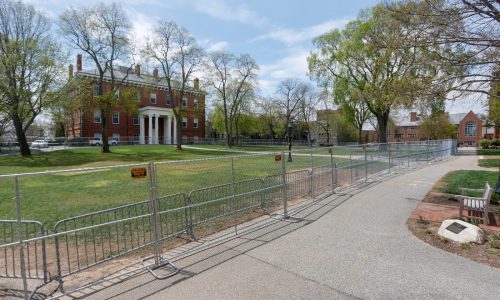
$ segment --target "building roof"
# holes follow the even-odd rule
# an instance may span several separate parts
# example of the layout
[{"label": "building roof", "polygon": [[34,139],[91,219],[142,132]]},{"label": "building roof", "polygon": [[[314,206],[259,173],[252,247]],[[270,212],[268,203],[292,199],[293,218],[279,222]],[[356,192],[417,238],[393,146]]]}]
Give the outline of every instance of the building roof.
[{"label": "building roof", "polygon": [[468,113],[456,113],[454,114],[450,114],[448,115],[450,123],[455,124],[455,125],[460,123],[465,117]]},{"label": "building roof", "polygon": [[[166,78],[160,78],[156,79],[152,75],[146,74],[140,74],[140,76],[136,75],[133,69],[129,69],[128,67],[124,67],[120,66],[120,67],[114,69],[114,74],[118,81],[122,81],[122,78],[127,78],[123,82],[127,84],[142,86],[149,86],[164,90],[168,90],[168,86]],[[80,71],[75,74],[75,78],[80,77],[86,78],[97,79],[99,74],[97,69],[93,69],[89,70],[84,70]],[[201,90],[197,90],[192,86],[185,85],[185,93],[196,94],[205,94],[207,93]],[[180,90],[181,83],[177,81],[171,80],[172,88],[175,90]],[[110,81],[111,77],[110,70],[107,70],[104,75],[104,80]]]}]

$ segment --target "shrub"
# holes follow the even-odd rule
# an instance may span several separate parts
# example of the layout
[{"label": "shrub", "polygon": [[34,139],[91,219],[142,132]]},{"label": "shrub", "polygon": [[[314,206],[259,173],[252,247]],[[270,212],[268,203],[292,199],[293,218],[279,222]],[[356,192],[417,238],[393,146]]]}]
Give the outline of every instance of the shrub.
[{"label": "shrub", "polygon": [[491,144],[491,140],[482,139],[484,140],[480,140],[480,145],[483,149],[487,149],[489,148]]}]

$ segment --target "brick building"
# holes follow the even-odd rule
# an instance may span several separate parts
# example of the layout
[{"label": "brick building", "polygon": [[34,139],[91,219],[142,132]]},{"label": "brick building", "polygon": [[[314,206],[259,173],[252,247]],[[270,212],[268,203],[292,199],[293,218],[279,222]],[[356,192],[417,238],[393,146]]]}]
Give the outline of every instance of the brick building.
[{"label": "brick building", "polygon": [[[173,109],[181,106],[187,113],[183,115],[182,126],[182,136],[184,140],[188,138],[196,140],[205,138],[205,97],[206,93],[199,88],[199,79],[195,79],[192,87],[188,87],[182,100],[176,97],[172,100],[169,96],[167,82],[158,77],[158,70],[154,70],[152,75],[142,73],[140,65],[136,65],[133,71],[123,67],[119,67],[114,70],[115,77],[123,84],[118,89],[123,86],[133,87],[137,90],[138,113],[127,113],[125,109],[119,106],[113,107],[111,114],[108,116],[109,124],[108,136],[115,139],[126,139],[137,141],[141,144],[176,144],[176,122]],[[75,123],[68,127],[68,136],[83,137],[101,137],[102,133],[101,115],[99,110],[89,112],[81,107],[75,113]],[[92,83],[99,78],[96,70],[82,70],[82,56],[78,54],[76,72],[73,77],[73,68],[70,64],[70,80],[78,80],[82,79],[89,80],[93,86],[94,95],[98,93],[99,85]],[[104,79],[103,93],[109,92],[111,88],[109,72],[106,72]],[[122,77],[127,79],[121,81]]]},{"label": "brick building", "polygon": [[402,118],[395,116],[391,117],[391,121],[388,125],[388,129],[386,134],[388,142],[403,142],[418,141],[423,138],[420,133],[419,126],[421,122],[421,117],[415,112],[411,112],[409,118]]},{"label": "brick building", "polygon": [[449,114],[449,119],[451,123],[457,126],[456,137],[458,146],[470,146],[475,147],[479,146],[479,141],[482,137],[482,121],[472,110],[467,113]]}]

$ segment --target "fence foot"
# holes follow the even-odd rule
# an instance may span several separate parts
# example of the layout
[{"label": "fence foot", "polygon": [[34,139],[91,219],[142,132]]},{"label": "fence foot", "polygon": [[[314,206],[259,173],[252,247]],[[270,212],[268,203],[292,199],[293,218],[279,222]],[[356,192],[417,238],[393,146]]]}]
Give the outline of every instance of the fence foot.
[{"label": "fence foot", "polygon": [[296,217],[290,216],[285,216],[282,214],[273,214],[269,216],[272,218],[280,221],[284,221],[292,223],[298,223],[304,221],[304,219]]},{"label": "fence foot", "polygon": [[[157,279],[162,280],[176,275],[179,273],[181,269],[180,269],[170,262],[162,258],[160,259],[160,263],[157,265],[153,264],[153,265],[146,266],[146,261],[154,258],[154,256],[155,255],[144,258],[141,262],[141,264],[146,267],[146,269]],[[171,271],[164,275],[160,275],[154,271],[156,270],[168,266],[171,270]]]}]

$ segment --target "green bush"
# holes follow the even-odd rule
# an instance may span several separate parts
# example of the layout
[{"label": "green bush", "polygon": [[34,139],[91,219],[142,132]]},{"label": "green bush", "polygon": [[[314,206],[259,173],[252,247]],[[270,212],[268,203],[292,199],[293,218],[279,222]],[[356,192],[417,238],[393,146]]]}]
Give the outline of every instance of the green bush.
[{"label": "green bush", "polygon": [[481,148],[486,149],[488,149],[490,146],[492,141],[491,140],[483,139],[484,140],[480,140],[480,144]]}]

